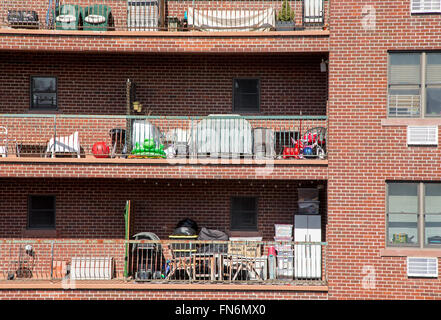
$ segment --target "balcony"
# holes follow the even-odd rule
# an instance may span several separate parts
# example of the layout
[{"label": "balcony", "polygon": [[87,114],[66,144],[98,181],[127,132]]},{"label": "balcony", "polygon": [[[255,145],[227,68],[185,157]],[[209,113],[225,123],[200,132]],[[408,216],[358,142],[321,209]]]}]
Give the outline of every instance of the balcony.
[{"label": "balcony", "polygon": [[291,9],[295,14],[295,28],[280,28],[276,25],[277,17],[281,10],[283,1],[268,0],[195,1],[173,0],[134,1],[118,0],[86,1],[61,1],[57,8],[54,3],[50,9],[47,1],[2,1],[0,9],[0,46],[3,50],[83,52],[154,53],[212,53],[313,52],[329,52],[329,0],[289,0]]},{"label": "balcony", "polygon": [[[148,31],[174,31],[223,32],[261,32],[307,30],[329,28],[329,1],[321,0],[290,0],[285,2],[281,0],[248,0],[244,1],[230,0],[199,1],[175,0],[151,0],[147,1],[121,0],[95,0],[87,1],[71,0],[51,1],[49,8],[47,1],[6,0],[2,2],[1,13],[1,22],[4,27],[15,29],[28,29],[78,31],[129,31],[133,32]],[[292,21],[290,25],[281,25],[276,22],[284,17]]]},{"label": "balcony", "polygon": [[[86,166],[90,164],[99,166],[104,170],[103,165],[121,165],[121,171],[132,174],[136,172],[127,168],[133,165],[144,167],[153,166],[162,170],[170,170],[170,176],[163,172],[165,178],[176,175],[176,166],[181,167],[207,168],[215,171],[223,166],[240,170],[247,167],[271,168],[273,175],[279,170],[288,170],[289,166],[315,166],[318,179],[325,179],[321,170],[327,167],[326,131],[327,125],[326,116],[259,116],[215,115],[203,117],[165,116],[119,116],[47,115],[22,114],[24,115],[1,115],[2,141],[0,164],[5,165],[19,163],[31,166],[49,164]],[[302,176],[306,179],[311,176],[305,172]]]},{"label": "balcony", "polygon": [[227,289],[238,288],[246,290],[276,290],[327,291],[327,244],[323,242],[239,241],[140,240],[120,240],[112,239],[94,240],[64,239],[3,239],[0,243],[3,252],[0,265],[0,288],[60,288],[155,289],[191,289],[200,288]]},{"label": "balcony", "polygon": [[[291,175],[300,179],[327,179],[326,116],[254,116],[216,115],[204,117],[158,116],[120,116],[44,115],[24,114],[22,115],[1,115],[2,145],[0,152],[0,166],[4,169],[1,176],[80,177],[98,178],[103,177],[159,178],[216,178],[227,179],[236,174],[240,178],[284,179]],[[23,172],[22,165],[28,169]],[[308,171],[305,167],[313,168]]]}]

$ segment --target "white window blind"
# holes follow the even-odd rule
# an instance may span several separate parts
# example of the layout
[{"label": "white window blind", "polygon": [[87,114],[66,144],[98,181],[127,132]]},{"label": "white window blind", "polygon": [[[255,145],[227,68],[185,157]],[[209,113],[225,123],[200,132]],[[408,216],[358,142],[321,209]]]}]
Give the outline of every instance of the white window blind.
[{"label": "white window blind", "polygon": [[439,53],[429,53],[427,54],[427,58],[426,75],[427,73],[426,82],[428,84],[441,84],[441,54]]},{"label": "white window blind", "polygon": [[422,13],[437,12],[441,12],[441,0],[412,0],[411,8],[411,12],[414,13]]},{"label": "white window blind", "polygon": [[421,84],[420,66],[421,54],[417,53],[402,53],[394,54],[390,53],[390,84]]}]

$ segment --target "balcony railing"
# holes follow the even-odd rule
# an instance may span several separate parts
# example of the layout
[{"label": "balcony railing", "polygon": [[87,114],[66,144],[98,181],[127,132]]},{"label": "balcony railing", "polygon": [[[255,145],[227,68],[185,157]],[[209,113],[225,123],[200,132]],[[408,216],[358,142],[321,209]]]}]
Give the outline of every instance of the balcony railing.
[{"label": "balcony railing", "polygon": [[87,157],[104,158],[151,159],[171,159],[175,158],[192,159],[206,158],[215,159],[295,160],[299,159],[322,160],[327,158],[327,116],[257,116],[215,115],[203,117],[163,116],[55,115],[16,114],[0,115],[0,157],[67,157],[82,158]]},{"label": "balcony railing", "polygon": [[163,283],[223,283],[238,284],[242,283],[267,284],[290,284],[327,285],[327,244],[323,242],[239,241],[139,240],[126,241],[122,240],[76,240],[64,239],[46,240],[1,240],[0,245],[3,252],[0,263],[0,272],[4,280],[62,280],[66,281],[87,280],[132,280],[138,282]]},{"label": "balcony railing", "polygon": [[[284,0],[49,0],[32,1],[22,0],[3,0],[0,9],[0,22],[4,27],[59,30],[110,31],[214,31],[270,31],[275,30],[286,31],[308,29],[326,29],[329,25],[329,0],[285,0],[289,7],[284,4]],[[293,23],[278,24],[281,14],[291,19]]]}]

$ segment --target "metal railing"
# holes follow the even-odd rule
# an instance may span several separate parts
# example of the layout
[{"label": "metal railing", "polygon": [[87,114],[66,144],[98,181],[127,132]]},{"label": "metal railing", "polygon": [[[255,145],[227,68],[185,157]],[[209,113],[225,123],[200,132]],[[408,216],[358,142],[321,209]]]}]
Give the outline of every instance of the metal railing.
[{"label": "metal railing", "polygon": [[67,281],[86,280],[125,280],[141,282],[166,283],[170,282],[187,283],[213,283],[298,284],[323,285],[327,283],[327,242],[259,241],[218,241],[176,240],[80,240],[58,239],[56,240],[0,240],[2,251],[0,265],[2,280],[63,280]]},{"label": "metal railing", "polygon": [[[0,10],[0,22],[4,27],[62,30],[115,31],[186,31],[191,30],[210,31],[266,31],[277,30],[286,31],[302,29],[320,29],[329,27],[329,0],[48,0],[33,1],[21,0],[2,0]],[[279,20],[283,21],[287,19],[291,21],[280,24]]]},{"label": "metal railing", "polygon": [[327,139],[327,116],[246,116],[222,115],[189,117],[181,116],[127,116],[97,115],[46,115],[24,114],[0,114],[0,150],[0,157],[53,157],[66,156],[79,158],[90,156],[97,158],[152,158],[169,159],[173,158],[244,159],[272,160],[303,159],[325,159],[327,155],[326,147]]}]

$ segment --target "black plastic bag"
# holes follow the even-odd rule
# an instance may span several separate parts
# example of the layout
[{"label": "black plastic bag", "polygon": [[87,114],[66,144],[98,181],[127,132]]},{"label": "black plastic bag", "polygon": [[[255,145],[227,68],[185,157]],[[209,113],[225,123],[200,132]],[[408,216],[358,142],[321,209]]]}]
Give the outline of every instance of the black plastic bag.
[{"label": "black plastic bag", "polygon": [[178,222],[178,225],[177,223],[176,228],[185,227],[191,228],[197,232],[198,228],[198,227],[197,223],[193,220],[189,218],[187,218]]}]

